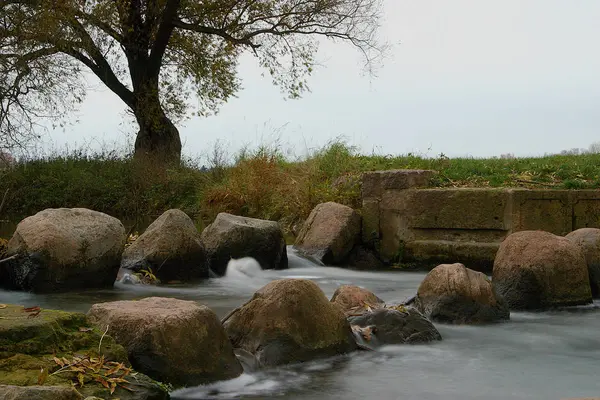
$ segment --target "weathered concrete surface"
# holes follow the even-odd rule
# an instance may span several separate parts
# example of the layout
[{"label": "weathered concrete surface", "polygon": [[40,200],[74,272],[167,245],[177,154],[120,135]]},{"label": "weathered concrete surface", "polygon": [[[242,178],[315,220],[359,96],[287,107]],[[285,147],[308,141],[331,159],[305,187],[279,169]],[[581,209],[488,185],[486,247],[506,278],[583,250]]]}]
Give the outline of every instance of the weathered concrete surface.
[{"label": "weathered concrete surface", "polygon": [[448,189],[427,187],[428,183],[435,175],[434,171],[410,170],[365,173],[363,177],[362,188],[362,240],[365,245],[376,250],[383,262],[408,266],[432,268],[439,264],[459,262],[468,264],[471,268],[481,271],[491,271],[495,255],[501,242],[511,233],[527,230],[543,230],[561,236],[580,228],[600,228],[600,190],[552,190],[464,188]]}]

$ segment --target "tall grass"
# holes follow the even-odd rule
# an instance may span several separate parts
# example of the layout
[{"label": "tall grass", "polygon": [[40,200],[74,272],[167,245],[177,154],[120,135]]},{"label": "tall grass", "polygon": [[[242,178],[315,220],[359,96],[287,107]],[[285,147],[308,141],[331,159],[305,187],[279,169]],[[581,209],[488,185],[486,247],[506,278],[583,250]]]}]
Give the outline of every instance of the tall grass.
[{"label": "tall grass", "polygon": [[126,221],[137,222],[149,221],[169,208],[180,208],[189,214],[201,225],[208,223],[221,211],[258,218],[280,221],[288,232],[295,233],[299,224],[316,204],[327,201],[335,201],[356,208],[360,207],[360,174],[366,171],[406,168],[411,169],[431,169],[440,172],[431,184],[441,187],[519,187],[572,189],[600,187],[600,155],[595,154],[539,157],[535,158],[489,159],[406,156],[364,155],[342,141],[335,141],[301,158],[291,159],[276,145],[242,150],[230,158],[221,146],[216,145],[207,160],[186,159],[180,167],[164,170],[154,165],[135,162],[127,155],[117,151],[92,152],[79,150],[58,152],[21,161],[11,169],[0,170],[0,196],[8,189],[7,200],[0,218],[16,220],[49,207],[84,207],[102,211]]}]

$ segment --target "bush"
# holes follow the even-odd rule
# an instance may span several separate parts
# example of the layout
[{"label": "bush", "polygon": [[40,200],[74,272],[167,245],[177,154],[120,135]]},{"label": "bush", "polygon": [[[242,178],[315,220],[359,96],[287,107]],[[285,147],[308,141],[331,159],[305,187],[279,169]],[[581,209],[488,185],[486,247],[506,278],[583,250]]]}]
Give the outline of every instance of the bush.
[{"label": "bush", "polygon": [[113,151],[94,153],[71,151],[20,161],[11,169],[0,170],[0,194],[9,191],[1,217],[8,216],[15,221],[49,207],[84,207],[101,211],[121,219],[128,226],[140,230],[169,208],[180,208],[194,218],[200,227],[212,221],[218,212],[225,212],[257,218],[280,221],[288,233],[293,233],[314,207],[321,202],[334,201],[356,208],[361,206],[360,175],[366,171],[397,169],[432,169],[439,172],[431,184],[440,187],[515,187],[576,189],[600,187],[600,154],[550,156],[535,158],[498,158],[488,159],[435,157],[364,155],[342,141],[335,141],[301,159],[289,160],[278,147],[260,147],[255,150],[244,149],[229,162],[221,147],[215,146],[206,169],[196,160],[185,160],[180,167],[165,170],[155,165],[135,162],[129,157]]}]

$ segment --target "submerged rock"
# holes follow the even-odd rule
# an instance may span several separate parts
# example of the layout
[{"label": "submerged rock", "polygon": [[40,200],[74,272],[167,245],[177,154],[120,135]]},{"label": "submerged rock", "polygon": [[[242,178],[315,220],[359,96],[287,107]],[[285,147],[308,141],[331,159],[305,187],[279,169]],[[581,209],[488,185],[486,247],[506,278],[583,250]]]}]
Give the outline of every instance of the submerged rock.
[{"label": "submerged rock", "polygon": [[347,206],[332,202],[328,202],[317,205],[306,220],[295,242],[294,247],[304,254],[315,258],[326,265],[337,265],[344,261],[359,241],[361,230],[361,217],[356,211]]},{"label": "submerged rock", "polygon": [[318,358],[351,352],[357,348],[349,325],[342,310],[337,306],[329,302],[322,290],[312,281],[301,279],[283,279],[271,282],[256,292],[250,300],[227,317],[224,322],[225,329],[234,347],[242,349],[254,355],[260,366],[267,367],[307,361]]},{"label": "submerged rock", "polygon": [[579,247],[570,240],[545,231],[521,231],[510,235],[501,243],[494,262],[492,282],[497,291],[506,301],[511,309],[526,310],[547,309],[553,307],[588,304],[592,302],[592,298],[587,265],[584,257]]},{"label": "submerged rock", "polygon": [[165,212],[158,218],[129,246],[124,251],[121,263],[122,269],[138,272],[144,270],[151,273],[162,282],[175,281],[187,282],[209,277],[206,255],[200,239],[200,235],[193,222],[182,210],[172,209]]},{"label": "submerged rock", "polygon": [[169,383],[177,387],[199,385],[237,377],[243,372],[242,367],[236,358],[232,347],[219,320],[213,311],[192,301],[187,301],[169,298],[151,297],[136,301],[119,301],[95,304],[87,314],[95,326],[102,330],[108,328],[108,333],[126,348],[132,365],[138,370],[160,381]]},{"label": "submerged rock", "polygon": [[370,308],[384,305],[384,301],[368,290],[354,285],[342,285],[336,289],[331,299],[331,303],[338,305],[346,315],[353,314],[362,314]]},{"label": "submerged rock", "polygon": [[466,268],[462,263],[439,265],[429,272],[419,287],[415,301],[415,305],[421,312],[434,321],[457,324],[474,324],[487,323],[509,319],[510,313],[507,303],[496,292],[491,282],[485,274]]},{"label": "submerged rock", "polygon": [[596,298],[600,296],[600,229],[592,228],[583,228],[574,231],[564,236],[579,246],[583,253],[587,264],[592,296]]},{"label": "submerged rock", "polygon": [[[116,343],[112,337],[99,330],[92,327],[84,314],[42,309],[38,307],[25,308],[17,305],[3,305],[0,309],[0,385],[18,386],[22,389],[6,388],[0,389],[0,395],[9,393],[17,399],[59,399],[63,396],[67,396],[73,386],[83,397],[94,396],[107,399],[110,395],[110,391],[94,378],[99,377],[106,381],[120,377],[128,382],[119,381],[115,383],[113,398],[119,398],[123,400],[165,400],[169,397],[167,392],[161,385],[142,374],[131,370],[125,349]],[[78,371],[73,371],[64,365],[72,365]],[[135,391],[124,389],[123,385]]]},{"label": "submerged rock", "polygon": [[393,308],[379,308],[359,316],[349,317],[349,321],[353,328],[356,336],[361,335],[357,338],[357,342],[370,347],[376,347],[384,345],[403,344],[415,344],[441,340],[442,336],[429,319],[428,319],[416,309],[412,307],[407,307],[400,306]]},{"label": "submerged rock", "polygon": [[11,261],[0,264],[0,276],[3,276],[3,284],[15,289],[42,292],[64,291],[74,289],[111,287],[115,281],[125,243],[125,229],[119,220],[103,213],[81,208],[47,209],[25,219],[20,222],[8,244],[6,256],[18,256]]},{"label": "submerged rock", "polygon": [[201,235],[202,242],[206,250],[209,267],[215,273],[220,276],[224,276],[229,260],[247,257],[252,257],[261,265],[262,269],[285,269],[288,265],[286,243],[280,226],[277,222],[237,216],[226,213],[219,213],[214,222],[205,228]]}]

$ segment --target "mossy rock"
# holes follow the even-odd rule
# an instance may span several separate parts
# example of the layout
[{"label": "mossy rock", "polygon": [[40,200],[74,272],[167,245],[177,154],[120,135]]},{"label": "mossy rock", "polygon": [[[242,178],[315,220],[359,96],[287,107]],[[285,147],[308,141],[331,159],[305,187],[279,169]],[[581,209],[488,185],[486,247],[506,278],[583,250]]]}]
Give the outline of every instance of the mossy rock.
[{"label": "mossy rock", "polygon": [[[166,388],[148,377],[131,370],[125,349],[116,343],[113,338],[92,327],[84,314],[42,309],[28,312],[21,306],[13,305],[0,305],[0,384],[22,386],[37,385],[41,379],[44,385],[55,386],[71,386],[75,383],[75,387],[84,397],[93,396],[101,398],[118,398],[122,400],[161,400],[169,398]],[[58,363],[66,360],[68,365],[77,360],[73,357],[91,361],[91,365],[98,368],[104,365],[114,366],[118,363],[123,364],[116,373],[109,374],[111,378],[121,376],[129,383],[121,383],[133,391],[117,386],[113,394],[99,382],[102,376],[109,377],[108,368],[100,369],[97,374],[90,368],[85,368],[82,374],[83,386],[78,382],[80,371],[72,371],[69,367],[63,368]],[[85,362],[77,362],[75,367],[81,367]]]}]

